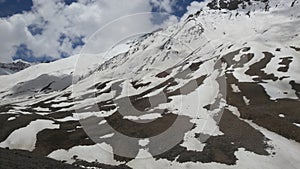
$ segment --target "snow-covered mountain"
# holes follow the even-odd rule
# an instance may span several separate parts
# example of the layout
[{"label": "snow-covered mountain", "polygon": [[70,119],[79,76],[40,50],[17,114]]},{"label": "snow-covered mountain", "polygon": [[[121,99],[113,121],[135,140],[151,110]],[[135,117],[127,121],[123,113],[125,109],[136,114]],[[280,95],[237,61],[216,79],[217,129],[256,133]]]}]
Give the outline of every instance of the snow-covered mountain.
[{"label": "snow-covered mountain", "polygon": [[31,64],[23,61],[21,60],[17,60],[11,63],[0,63],[0,75],[7,75],[15,73],[25,69],[31,66]]},{"label": "snow-covered mountain", "polygon": [[207,5],[210,9],[214,9],[216,10],[220,9],[235,10],[248,10],[252,11],[257,10],[263,10],[268,11],[270,7],[271,8],[274,7],[287,6],[294,7],[298,2],[299,4],[298,0],[287,1],[275,0],[211,0],[213,1],[209,1]]},{"label": "snow-covered mountain", "polygon": [[122,51],[106,57],[102,54],[94,55],[75,56],[51,63],[35,65],[12,75],[0,77],[0,105],[0,147],[14,149],[28,150],[37,155],[48,157],[82,167],[109,168],[258,168],[298,168],[300,161],[298,155],[300,151],[300,42],[300,5],[298,0],[281,1],[277,0],[214,0],[203,2],[200,8],[175,25],[147,34],[134,41]]}]

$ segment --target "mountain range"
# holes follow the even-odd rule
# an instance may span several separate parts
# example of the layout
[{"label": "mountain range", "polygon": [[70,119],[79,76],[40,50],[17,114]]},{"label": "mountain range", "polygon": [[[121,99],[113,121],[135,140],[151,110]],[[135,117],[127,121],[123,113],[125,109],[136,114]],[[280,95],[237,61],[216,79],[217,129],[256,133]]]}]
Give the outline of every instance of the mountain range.
[{"label": "mountain range", "polygon": [[42,164],[37,163],[36,167],[55,163],[48,158],[56,159],[57,168],[69,167],[92,168],[196,168],[250,168],[254,169],[267,168],[282,168],[297,169],[300,163],[300,79],[299,75],[300,71],[300,0],[210,0],[202,2],[199,10],[183,19],[178,23],[147,34],[129,43],[117,53],[110,55],[100,54],[96,55],[80,54],[50,63],[36,64],[10,75],[0,76],[0,148],[0,152],[10,152],[11,159],[0,156],[0,168],[7,168],[13,160],[24,160],[23,155],[37,157]]}]

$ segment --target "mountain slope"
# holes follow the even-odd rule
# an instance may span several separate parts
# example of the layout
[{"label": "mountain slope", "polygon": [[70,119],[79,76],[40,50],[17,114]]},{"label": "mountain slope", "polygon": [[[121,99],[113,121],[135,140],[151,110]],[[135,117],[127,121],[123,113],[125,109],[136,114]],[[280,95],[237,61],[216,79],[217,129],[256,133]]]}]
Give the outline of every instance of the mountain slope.
[{"label": "mountain slope", "polygon": [[[9,84],[1,88],[0,96],[2,100],[0,110],[0,146],[29,150],[36,154],[66,161],[71,164],[83,164],[90,167],[107,168],[114,166],[120,166],[130,168],[141,168],[147,165],[151,168],[244,168],[256,168],[296,168],[300,161],[298,155],[300,151],[300,106],[300,86],[299,69],[300,58],[299,47],[300,17],[299,13],[300,5],[295,0],[283,1],[272,0],[266,1],[205,1],[210,9],[204,8],[186,18],[179,23],[164,29],[150,33],[134,41],[125,52],[98,62],[100,64],[89,64],[78,62],[75,68],[72,61],[59,61],[45,65],[35,66],[10,76],[0,78]],[[22,143],[24,139],[28,140],[28,135],[33,135],[32,140]],[[227,3],[238,4],[237,7],[228,7]],[[24,136],[18,134],[23,132],[30,133]],[[67,77],[75,77],[73,83]],[[98,58],[90,56],[96,62]],[[268,3],[268,11],[264,8]],[[241,7],[246,3],[247,7]],[[27,74],[31,75],[23,78]]]},{"label": "mountain slope", "polygon": [[11,151],[4,149],[0,148],[0,152],[1,158],[0,168],[11,169],[19,168],[20,169],[36,168],[45,169],[50,169],[54,168],[59,169],[78,169],[81,167],[77,167],[66,164],[61,164],[61,163],[54,160],[39,156],[33,155],[27,152],[23,151],[19,151],[17,150]]}]

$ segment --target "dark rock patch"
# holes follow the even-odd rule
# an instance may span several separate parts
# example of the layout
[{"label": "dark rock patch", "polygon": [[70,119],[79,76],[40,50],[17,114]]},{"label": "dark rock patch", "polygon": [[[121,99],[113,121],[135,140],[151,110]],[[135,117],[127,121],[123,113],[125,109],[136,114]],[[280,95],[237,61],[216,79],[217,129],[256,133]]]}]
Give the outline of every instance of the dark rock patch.
[{"label": "dark rock patch", "polygon": [[263,82],[263,80],[271,80],[275,81],[279,79],[278,77],[277,77],[273,74],[269,74],[265,73],[262,69],[266,68],[267,64],[271,61],[271,59],[275,57],[274,55],[268,52],[264,52],[264,56],[266,56],[258,62],[250,66],[246,73],[247,74],[251,76],[258,76],[258,78],[254,78],[254,80],[259,82]]},{"label": "dark rock patch", "polygon": [[61,149],[67,150],[75,146],[86,145],[94,145],[95,143],[89,139],[89,138],[82,128],[76,128],[81,126],[79,122],[69,121],[70,122],[66,122],[60,123],[60,128],[58,129],[46,129],[38,133],[37,136],[36,148],[34,149],[33,153],[44,156],[46,156],[52,152],[56,150]]},{"label": "dark rock patch", "polygon": [[[225,111],[219,124],[220,129],[225,135],[216,136],[212,136],[205,140],[206,144],[202,152],[189,151],[184,147],[180,146],[181,143],[177,145],[170,150],[162,154],[154,157],[157,159],[166,159],[170,161],[176,161],[181,163],[190,162],[200,162],[204,163],[217,162],[230,165],[234,165],[237,159],[234,154],[239,148],[244,148],[249,151],[254,152],[261,155],[269,155],[265,149],[268,148],[267,144],[265,143],[266,139],[261,133],[253,128],[248,124],[240,120],[228,110]],[[244,135],[248,132],[249,134]]]},{"label": "dark rock patch", "polygon": [[[251,120],[255,123],[269,130],[277,133],[289,139],[292,139],[300,143],[300,128],[292,124],[300,121],[300,106],[299,108],[300,101],[291,99],[283,99],[271,100],[262,86],[257,83],[253,83],[247,82],[241,83],[231,74],[227,74],[227,80],[229,84],[236,84],[242,92],[240,93],[233,93],[230,89],[230,85],[227,86],[228,88],[227,100],[228,104],[232,105],[237,107],[241,114],[241,118]],[[246,105],[242,97],[245,96],[250,100],[250,105]],[[280,118],[278,115],[282,113],[286,114],[286,118]]]},{"label": "dark rock patch", "polygon": [[291,46],[289,47],[297,51],[300,51],[300,47]]},{"label": "dark rock patch", "polygon": [[168,76],[170,73],[169,73],[165,71],[161,72],[160,73],[155,76],[159,78],[164,78]]},{"label": "dark rock patch", "polygon": [[289,83],[292,87],[292,89],[294,89],[296,94],[300,100],[300,84],[295,82],[296,81],[292,81]]},{"label": "dark rock patch", "polygon": [[293,59],[292,61],[293,57],[285,57],[283,58],[279,58],[282,60],[279,64],[284,66],[282,67],[280,67],[276,70],[283,72],[287,72],[289,69],[290,63],[292,63]]},{"label": "dark rock patch", "polygon": [[145,83],[138,83],[138,81],[135,81],[131,82],[132,86],[136,89],[148,86],[152,83],[151,82]]}]

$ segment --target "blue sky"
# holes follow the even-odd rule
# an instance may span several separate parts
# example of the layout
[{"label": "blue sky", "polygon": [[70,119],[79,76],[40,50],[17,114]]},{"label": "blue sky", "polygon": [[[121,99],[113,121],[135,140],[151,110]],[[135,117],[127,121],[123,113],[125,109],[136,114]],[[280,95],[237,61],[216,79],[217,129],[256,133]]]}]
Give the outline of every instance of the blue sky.
[{"label": "blue sky", "polygon": [[[194,0],[130,0],[130,5],[127,0],[64,0],[0,0],[0,36],[5,38],[4,43],[0,49],[0,62],[8,62],[12,60],[20,59],[31,62],[43,62],[52,61],[70,56],[78,53],[89,36],[100,27],[110,21],[124,15],[142,12],[167,12],[180,18],[187,12],[187,8]],[[86,28],[82,27],[84,24]]]},{"label": "blue sky", "polygon": [[32,0],[0,0],[0,17],[5,17],[10,16],[17,13],[22,13],[22,11],[27,11],[31,10],[32,4],[33,6]]}]

